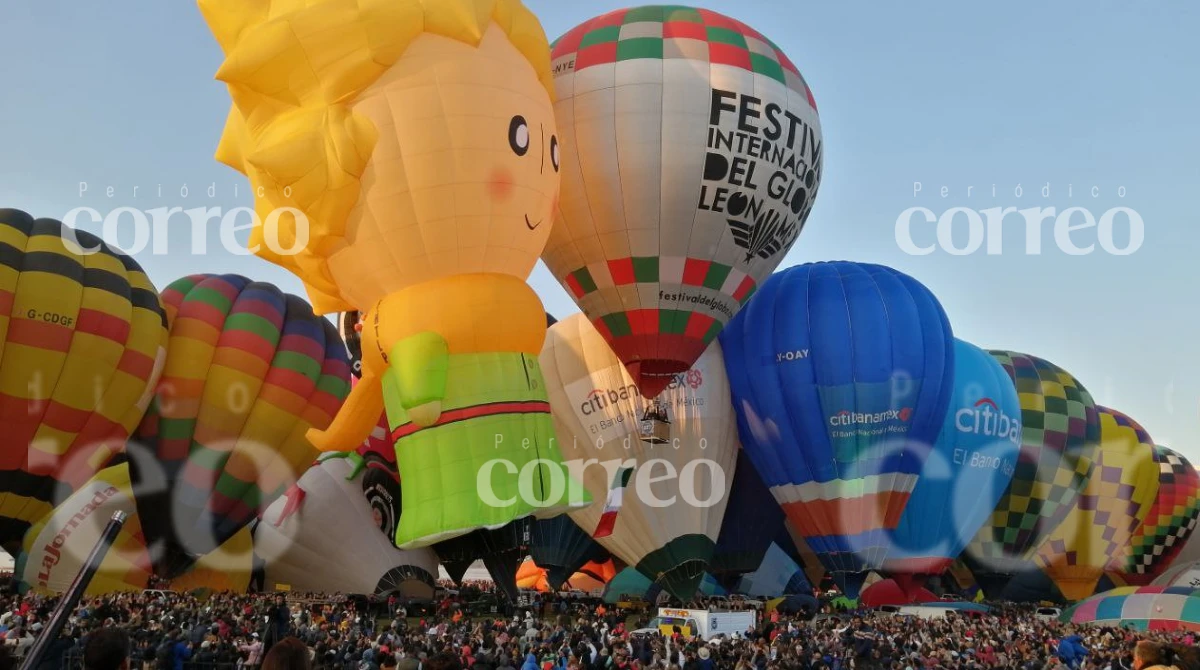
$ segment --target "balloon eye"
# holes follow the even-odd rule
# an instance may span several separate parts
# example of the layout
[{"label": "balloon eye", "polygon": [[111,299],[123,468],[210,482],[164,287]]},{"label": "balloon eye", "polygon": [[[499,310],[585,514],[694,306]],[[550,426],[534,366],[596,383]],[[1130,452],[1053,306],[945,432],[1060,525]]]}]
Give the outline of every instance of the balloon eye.
[{"label": "balloon eye", "polygon": [[552,136],[550,144],[550,149],[553,168],[557,172],[560,166],[559,151],[559,144],[556,136]]},{"label": "balloon eye", "polygon": [[518,115],[513,117],[510,123],[509,134],[509,140],[511,149],[519,156],[525,156],[529,149],[530,139],[529,128],[524,117]]}]

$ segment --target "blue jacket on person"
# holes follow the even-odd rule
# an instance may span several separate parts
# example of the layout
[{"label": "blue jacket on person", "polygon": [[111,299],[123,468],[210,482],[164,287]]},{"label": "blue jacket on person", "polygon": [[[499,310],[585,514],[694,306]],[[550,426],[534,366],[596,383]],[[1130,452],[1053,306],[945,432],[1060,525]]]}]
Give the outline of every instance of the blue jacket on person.
[{"label": "blue jacket on person", "polygon": [[1057,654],[1060,659],[1070,667],[1075,668],[1079,666],[1088,654],[1088,650],[1082,645],[1082,637],[1077,634],[1064,637],[1058,645]]},{"label": "blue jacket on person", "polygon": [[187,644],[183,640],[175,643],[172,649],[172,656],[173,670],[183,670],[185,661],[191,658],[192,653]]}]

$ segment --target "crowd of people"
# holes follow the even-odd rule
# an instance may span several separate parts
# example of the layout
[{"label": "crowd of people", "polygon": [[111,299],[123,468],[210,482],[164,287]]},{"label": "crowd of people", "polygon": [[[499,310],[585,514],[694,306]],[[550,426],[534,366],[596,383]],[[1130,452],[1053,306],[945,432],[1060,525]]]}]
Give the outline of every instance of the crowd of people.
[{"label": "crowd of people", "polygon": [[[339,670],[785,670],[969,670],[995,668],[1026,670],[1148,670],[1155,667],[1200,670],[1194,635],[1186,632],[1137,632],[1120,629],[1074,627],[1037,618],[1028,606],[1000,605],[984,616],[927,619],[891,616],[882,613],[826,611],[820,615],[764,613],[752,629],[710,642],[685,639],[680,633],[636,635],[652,613],[583,600],[545,599],[538,613],[526,608],[511,616],[482,618],[467,616],[454,598],[447,596],[427,616],[408,616],[403,603],[311,594],[266,595],[211,594],[206,597],[162,592],[144,592],[88,598],[78,606],[39,667],[97,670],[139,669],[150,670],[320,669]],[[36,595],[0,597],[1,670],[16,666],[45,628],[55,601]]]}]

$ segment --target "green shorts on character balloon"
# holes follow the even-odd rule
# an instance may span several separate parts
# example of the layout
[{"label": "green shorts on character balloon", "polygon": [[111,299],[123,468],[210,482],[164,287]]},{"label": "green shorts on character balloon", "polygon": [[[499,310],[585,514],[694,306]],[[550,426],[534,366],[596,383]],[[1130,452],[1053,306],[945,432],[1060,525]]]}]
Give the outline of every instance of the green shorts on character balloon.
[{"label": "green shorts on character balloon", "polygon": [[200,0],[201,10],[228,57],[218,73],[235,100],[217,158],[247,174],[257,195],[257,221],[249,242],[255,253],[298,274],[318,312],[362,311],[363,376],[328,430],[308,435],[319,450],[350,451],[365,439],[386,407],[404,487],[396,545],[414,548],[530,515],[551,516],[592,502],[580,484],[569,477],[555,439],[538,358],[545,335],[544,307],[525,282],[546,243],[557,206],[560,157],[553,107],[548,43],[538,20],[517,0]]}]

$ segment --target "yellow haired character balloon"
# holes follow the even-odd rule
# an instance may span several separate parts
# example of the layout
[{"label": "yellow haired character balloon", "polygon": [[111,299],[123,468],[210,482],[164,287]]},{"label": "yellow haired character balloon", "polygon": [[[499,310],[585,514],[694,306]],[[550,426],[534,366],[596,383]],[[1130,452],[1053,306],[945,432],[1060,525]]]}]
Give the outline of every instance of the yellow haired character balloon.
[{"label": "yellow haired character balloon", "polygon": [[319,313],[362,311],[363,377],[328,431],[309,434],[317,448],[327,451],[352,449],[368,436],[385,407],[405,485],[396,544],[405,548],[422,546],[481,527],[497,527],[531,513],[550,515],[591,502],[582,487],[568,478],[554,435],[538,359],[546,328],[543,306],[525,282],[548,239],[559,188],[559,147],[553,110],[548,41],[538,20],[517,0],[200,0],[201,9],[227,57],[217,76],[227,84],[234,103],[217,158],[246,173],[259,196],[255,205],[262,223],[252,231],[250,243],[255,253],[298,274]]}]

